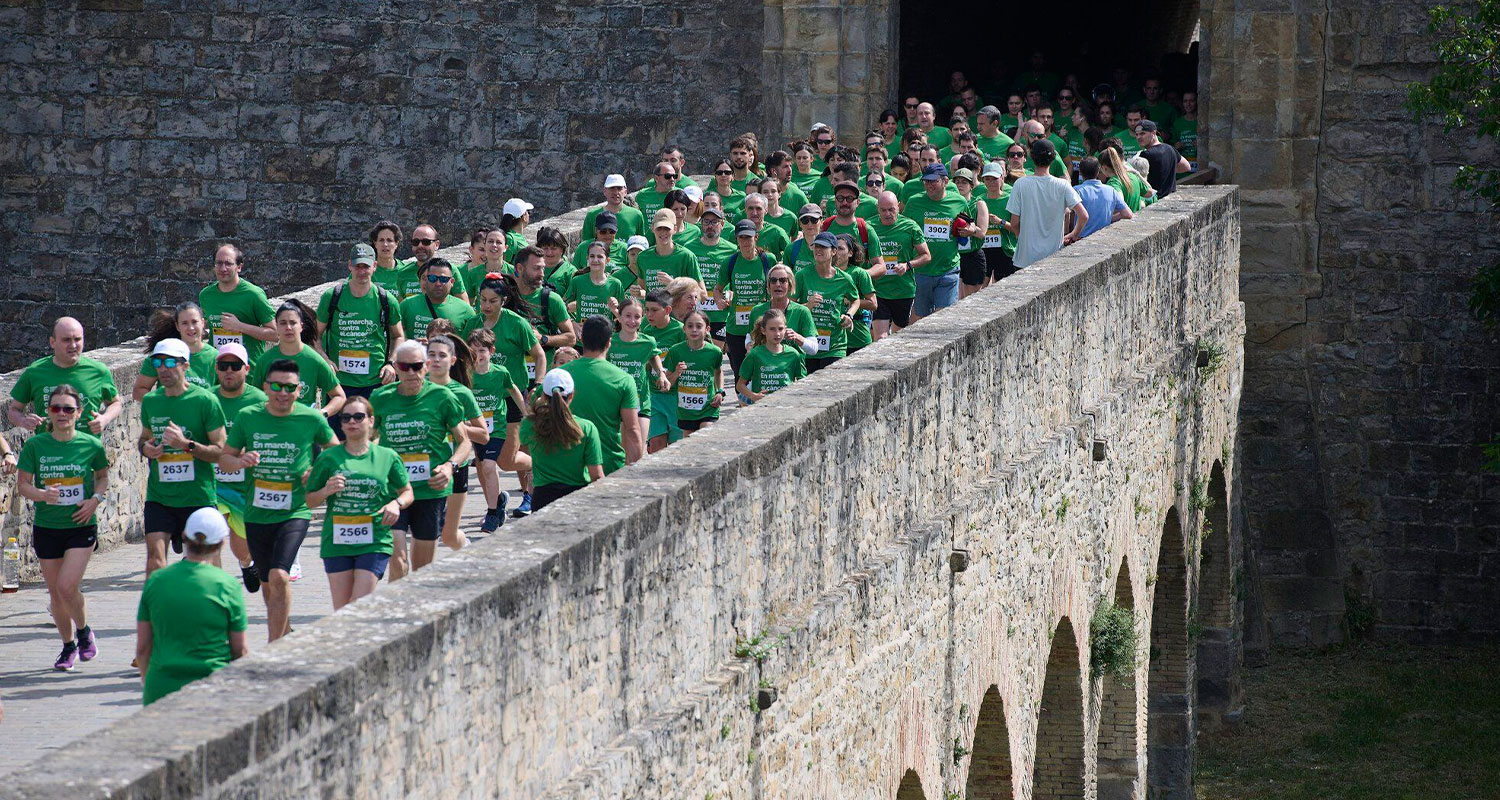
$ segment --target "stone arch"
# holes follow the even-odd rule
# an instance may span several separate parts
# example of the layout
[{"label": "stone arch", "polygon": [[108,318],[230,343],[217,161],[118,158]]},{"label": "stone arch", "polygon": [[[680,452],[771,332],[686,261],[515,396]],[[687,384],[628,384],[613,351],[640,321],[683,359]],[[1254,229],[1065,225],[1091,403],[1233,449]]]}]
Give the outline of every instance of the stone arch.
[{"label": "stone arch", "polygon": [[1212,466],[1207,491],[1208,506],[1205,511],[1200,538],[1198,594],[1197,610],[1201,626],[1197,642],[1196,665],[1196,711],[1200,731],[1217,729],[1223,724],[1224,718],[1239,702],[1239,616],[1234,587],[1236,566],[1230,525],[1229,501],[1223,463],[1216,461]]},{"label": "stone arch", "polygon": [[[1097,797],[1101,800],[1126,800],[1136,797],[1139,784],[1139,761],[1137,743],[1137,694],[1135,681],[1124,682],[1106,674],[1101,679],[1101,700],[1097,734]],[[1114,590],[1114,604],[1131,612],[1134,617],[1137,613],[1128,560],[1122,562]]]},{"label": "stone arch", "polygon": [[1013,772],[1010,757],[1010,743],[1003,699],[997,686],[991,685],[985,694],[979,708],[973,736],[969,771],[965,786],[965,797],[969,800],[1008,800],[1013,797]]},{"label": "stone arch", "polygon": [[1177,508],[1172,507],[1164,523],[1154,576],[1148,678],[1148,784],[1152,798],[1192,798],[1193,734],[1192,715],[1193,658],[1190,649],[1188,602],[1188,575],[1185,557],[1185,542]]},{"label": "stone arch", "polygon": [[1036,753],[1033,774],[1033,800],[1076,800],[1084,795],[1085,779],[1085,722],[1077,641],[1071,621],[1064,616],[1054,630],[1044,678],[1036,741]]},{"label": "stone arch", "polygon": [[896,794],[896,800],[926,800],[920,777],[915,770],[909,769],[904,773]]}]

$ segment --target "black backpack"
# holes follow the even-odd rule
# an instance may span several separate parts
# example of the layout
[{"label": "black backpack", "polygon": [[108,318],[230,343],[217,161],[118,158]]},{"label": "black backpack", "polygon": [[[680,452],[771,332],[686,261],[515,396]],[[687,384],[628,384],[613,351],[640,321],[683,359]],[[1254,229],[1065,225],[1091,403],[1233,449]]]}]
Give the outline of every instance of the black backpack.
[{"label": "black backpack", "polygon": [[[347,280],[334,287],[329,305],[329,318],[328,327],[325,333],[325,352],[334,352],[337,341],[337,332],[339,304],[343,289],[347,286]],[[380,313],[380,328],[381,334],[385,341],[385,348],[389,348],[389,328],[391,324],[391,307],[392,301],[390,293],[382,287],[372,284],[372,288],[378,293]]]}]

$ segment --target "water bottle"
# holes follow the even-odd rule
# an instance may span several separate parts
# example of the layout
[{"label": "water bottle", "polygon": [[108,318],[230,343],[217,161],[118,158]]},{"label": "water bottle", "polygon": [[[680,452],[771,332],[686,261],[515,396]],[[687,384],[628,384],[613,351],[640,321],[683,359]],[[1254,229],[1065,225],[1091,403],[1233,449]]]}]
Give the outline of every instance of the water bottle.
[{"label": "water bottle", "polygon": [[16,537],[9,537],[4,545],[3,555],[0,559],[3,563],[3,574],[0,574],[0,592],[7,593],[13,593],[18,591],[20,587],[20,549]]}]

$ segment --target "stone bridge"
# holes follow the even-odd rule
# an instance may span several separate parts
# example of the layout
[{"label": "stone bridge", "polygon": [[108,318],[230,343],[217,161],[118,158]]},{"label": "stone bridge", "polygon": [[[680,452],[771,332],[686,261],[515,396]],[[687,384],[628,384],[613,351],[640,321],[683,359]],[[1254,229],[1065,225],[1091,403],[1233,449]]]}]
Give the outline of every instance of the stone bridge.
[{"label": "stone bridge", "polygon": [[[1186,188],[1127,225],[1117,225],[560,502],[555,506],[246,658],[21,773],[7,789],[14,797],[208,797],[805,798],[1190,798],[1195,734],[1236,711],[1243,550],[1236,445],[1245,319],[1239,298],[1240,206],[1234,187]],[[1133,611],[1138,642],[1132,681],[1095,677],[1089,620],[1109,602]]]}]

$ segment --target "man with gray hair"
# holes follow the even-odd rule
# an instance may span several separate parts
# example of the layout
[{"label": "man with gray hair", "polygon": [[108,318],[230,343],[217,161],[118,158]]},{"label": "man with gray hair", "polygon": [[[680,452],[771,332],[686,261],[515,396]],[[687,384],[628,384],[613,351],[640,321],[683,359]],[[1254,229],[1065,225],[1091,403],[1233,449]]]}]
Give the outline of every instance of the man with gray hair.
[{"label": "man with gray hair", "polygon": [[979,110],[976,117],[977,131],[976,144],[987,160],[1003,158],[1006,150],[1014,141],[1011,137],[1005,134],[1000,127],[1002,112],[994,105],[986,105]]},{"label": "man with gray hair", "polygon": [[758,191],[746,196],[744,203],[745,218],[754,224],[757,232],[757,245],[779,261],[782,255],[790,245],[790,239],[785,230],[776,225],[767,225],[766,220],[769,204],[767,197]]}]

